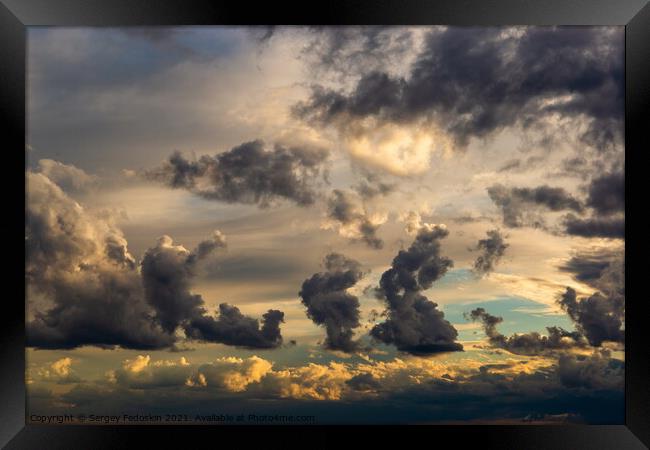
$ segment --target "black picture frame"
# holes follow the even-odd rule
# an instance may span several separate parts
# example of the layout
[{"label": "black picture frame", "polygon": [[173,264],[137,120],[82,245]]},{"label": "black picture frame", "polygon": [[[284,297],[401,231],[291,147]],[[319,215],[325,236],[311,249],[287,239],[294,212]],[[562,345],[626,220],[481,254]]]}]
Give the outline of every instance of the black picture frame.
[{"label": "black picture frame", "polygon": [[20,244],[24,229],[19,215],[25,211],[25,199],[16,188],[24,175],[25,163],[20,154],[25,145],[26,26],[86,26],[248,24],[438,24],[461,25],[625,25],[625,96],[626,196],[626,238],[634,243],[626,248],[626,257],[634,261],[643,248],[633,234],[632,194],[638,190],[632,184],[643,180],[644,154],[648,149],[648,132],[650,123],[650,4],[645,0],[435,0],[320,1],[281,5],[270,2],[255,4],[245,2],[194,0],[0,0],[0,112],[4,141],[2,186],[4,213],[0,228],[5,250],[4,279],[13,289],[5,289],[2,304],[4,323],[0,329],[2,345],[2,369],[0,373],[0,444],[9,449],[131,448],[135,438],[143,438],[152,446],[158,442],[185,448],[198,439],[222,446],[224,436],[246,444],[302,445],[324,447],[357,440],[365,446],[388,441],[404,442],[427,441],[439,446],[441,438],[455,445],[478,445],[503,449],[628,449],[647,448],[650,444],[650,343],[644,332],[649,315],[648,300],[629,291],[634,281],[636,291],[641,291],[640,265],[627,266],[626,287],[631,300],[626,306],[625,426],[481,426],[355,427],[259,427],[247,428],[218,426],[67,426],[25,425],[25,337],[24,284],[16,256],[25,250]]}]

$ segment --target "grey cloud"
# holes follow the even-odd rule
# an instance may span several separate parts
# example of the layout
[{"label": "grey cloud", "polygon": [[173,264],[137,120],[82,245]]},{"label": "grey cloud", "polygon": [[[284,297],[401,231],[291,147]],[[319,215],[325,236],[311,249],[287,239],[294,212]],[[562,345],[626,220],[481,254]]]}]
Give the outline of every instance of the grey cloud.
[{"label": "grey cloud", "polygon": [[132,264],[122,264],[118,261],[133,261],[126,248],[118,250],[122,235],[100,219],[92,217],[43,174],[27,172],[28,198],[26,209],[26,279],[29,286],[47,297],[52,302],[45,311],[37,310],[26,326],[27,346],[41,348],[73,348],[84,345],[95,345],[105,347],[122,346],[127,348],[144,349],[164,348],[173,344],[174,338],[162,330],[153,320],[151,311],[143,300],[143,291],[139,275]]},{"label": "grey cloud", "polygon": [[399,350],[413,354],[420,355],[451,351],[462,351],[462,345],[456,342],[457,331],[444,317],[443,313],[437,309],[437,304],[426,298],[421,292],[427,289],[438,279],[442,277],[453,264],[451,260],[440,255],[440,240],[448,235],[447,229],[439,226],[424,226],[419,231],[414,241],[407,250],[401,250],[393,260],[391,268],[382,274],[379,287],[375,290],[377,298],[385,301],[387,320],[372,327],[370,335],[381,342],[395,345]]},{"label": "grey cloud", "polygon": [[391,63],[401,60],[406,52],[412,49],[414,43],[412,30],[406,27],[386,26],[313,26],[308,29],[308,41],[301,54],[317,80],[322,76],[333,75],[340,80],[349,77],[358,75],[370,69],[383,69]]},{"label": "grey cloud", "polygon": [[190,319],[184,327],[185,332],[189,338],[210,342],[214,342],[246,348],[262,349],[279,347],[282,343],[281,331],[279,327],[280,323],[284,322],[284,312],[277,310],[269,310],[262,316],[261,327],[257,319],[243,315],[237,307],[222,303],[219,307],[219,314],[216,320],[202,311]]},{"label": "grey cloud", "polygon": [[599,215],[607,215],[625,211],[625,181],[623,172],[615,172],[603,175],[592,180],[589,187],[587,202],[588,206],[593,208]]},{"label": "grey cloud", "polygon": [[570,332],[559,327],[547,327],[548,336],[543,336],[536,332],[517,334],[508,337],[498,332],[497,325],[503,321],[502,317],[490,315],[484,308],[477,308],[465,315],[468,320],[479,321],[483,324],[484,331],[491,345],[495,347],[503,349],[515,354],[528,355],[537,355],[545,352],[570,348],[584,346],[585,342],[581,334],[577,332]]},{"label": "grey cloud", "polygon": [[487,238],[478,241],[477,249],[481,251],[481,255],[478,256],[474,263],[474,271],[480,275],[484,275],[493,271],[495,266],[504,254],[509,244],[506,243],[504,236],[499,232],[501,231],[495,229],[487,232]]},{"label": "grey cloud", "polygon": [[370,200],[377,197],[385,196],[393,192],[396,186],[395,184],[387,183],[382,181],[379,175],[372,173],[366,173],[364,179],[352,188],[365,200]]},{"label": "grey cloud", "polygon": [[560,270],[572,273],[574,278],[594,288],[597,292],[588,297],[578,299],[576,291],[571,288],[567,288],[558,301],[592,345],[599,346],[605,341],[624,342],[625,298],[625,271],[624,250],[602,250],[577,254],[565,264],[560,266]]},{"label": "grey cloud", "polygon": [[544,160],[544,157],[538,156],[529,156],[526,160],[518,159],[513,159],[508,161],[499,168],[497,172],[506,172],[523,171],[531,169],[537,166],[540,162]]},{"label": "grey cloud", "polygon": [[487,189],[488,194],[491,199],[501,210],[503,217],[503,222],[506,226],[513,227],[518,227],[526,225],[529,221],[527,215],[531,209],[541,208],[555,212],[565,210],[569,210],[577,212],[582,212],[584,208],[581,202],[562,188],[552,187],[546,185],[530,188],[506,187],[500,184],[495,184]]},{"label": "grey cloud", "polygon": [[328,153],[320,149],[305,147],[286,147],[276,144],[272,149],[267,149],[262,141],[256,140],[239,145],[226,152],[211,156],[204,156],[197,160],[192,161],[185,159],[179,152],[175,153],[160,167],[146,171],[145,176],[150,179],[161,182],[170,187],[185,189],[205,199],[216,200],[232,203],[256,204],[260,207],[267,207],[279,200],[289,200],[301,206],[307,206],[313,204],[317,195],[315,187],[318,176],[325,173],[324,164]]},{"label": "grey cloud", "polygon": [[558,361],[557,372],[561,383],[565,386],[571,388],[583,388],[589,390],[614,389],[623,389],[624,385],[625,362],[620,360],[611,358],[609,351],[604,350],[592,355],[561,355]]},{"label": "grey cloud", "polygon": [[63,163],[49,159],[42,159],[38,161],[38,168],[40,172],[57,185],[64,191],[68,193],[75,193],[82,192],[96,185],[98,180],[96,176],[87,174],[86,172],[72,165],[63,164]]},{"label": "grey cloud", "polygon": [[195,274],[196,263],[198,259],[207,256],[206,252],[209,248],[213,250],[224,245],[220,233],[214,235],[213,239],[200,243],[192,253],[180,246],[175,246],[170,236],[164,236],[160,238],[157,245],[146,252],[143,257],[141,265],[141,271],[146,300],[156,313],[155,317],[165,331],[172,334],[180,324],[193,317],[201,314],[204,301],[199,295],[195,295],[190,292],[190,283]]},{"label": "grey cloud", "polygon": [[[453,136],[458,146],[465,146],[471,137],[484,138],[501,129],[517,125],[524,129],[543,127],[543,120],[553,114],[571,118],[584,118],[589,126],[581,136],[583,141],[600,149],[606,149],[622,140],[623,98],[623,35],[620,29],[564,27],[532,27],[512,29],[510,34],[502,28],[481,28],[449,27],[443,30],[436,29],[429,32],[423,48],[405,77],[393,76],[370,65],[349,94],[315,86],[309,100],[296,105],[295,112],[300,117],[320,123],[342,123],[372,117],[383,121],[408,122],[424,117],[434,118]],[[565,98],[561,101],[548,102],[555,98]],[[337,39],[342,40],[347,37],[342,33]]]},{"label": "grey cloud", "polygon": [[585,336],[591,345],[598,347],[605,341],[620,342],[625,342],[624,322],[625,312],[625,296],[614,293],[610,296],[597,292],[588,297],[578,298],[575,290],[567,286],[565,293],[559,298],[558,302],[574,322],[576,326]]},{"label": "grey cloud", "polygon": [[307,309],[307,316],[316,324],[325,326],[327,337],[324,344],[326,348],[348,352],[353,352],[359,348],[359,343],[353,339],[354,335],[354,329],[360,326],[359,299],[355,296],[346,291],[355,285],[364,275],[358,262],[337,253],[331,253],[326,256],[324,261],[326,272],[317,273],[303,282],[299,295]]},{"label": "grey cloud", "polygon": [[[154,349],[173,348],[177,340],[175,330],[182,325],[188,337],[248,347],[267,348],[277,346],[281,341],[279,325],[284,315],[278,311],[268,311],[260,331],[256,320],[241,315],[235,307],[222,304],[222,315],[216,320],[207,316],[201,296],[190,293],[190,283],[195,274],[196,264],[225,243],[223,235],[216,231],[210,239],[200,242],[193,252],[176,245],[166,236],[144,254],[140,272],[135,261],[128,251],[127,242],[120,231],[102,216],[93,216],[41,173],[27,172],[28,198],[26,213],[26,277],[29,288],[48,299],[49,305],[29,305],[35,312],[26,325],[27,345],[31,347],[68,349],[88,345],[108,348],[118,346],[135,349]],[[221,327],[219,333],[214,330],[214,323]]]},{"label": "grey cloud", "polygon": [[160,239],[157,246],[146,252],[142,262],[142,276],[147,301],[156,312],[155,318],[167,332],[174,333],[179,326],[183,328],[187,338],[248,348],[275,348],[282,344],[282,339],[279,324],[285,319],[282,311],[270,310],[263,315],[261,327],[257,319],[245,316],[234,306],[223,303],[219,305],[219,316],[215,319],[207,314],[202,296],[190,293],[190,281],[194,277],[197,262],[207,257],[212,251],[225,246],[225,238],[218,230],[211,238],[198,244],[195,250],[189,252],[182,247],[173,245],[171,238],[166,236]]},{"label": "grey cloud", "polygon": [[356,391],[373,391],[378,390],[382,387],[381,382],[370,373],[362,373],[354,376],[346,381],[346,385]]},{"label": "grey cloud", "polygon": [[565,263],[557,267],[562,271],[571,273],[576,280],[587,284],[599,290],[606,292],[614,292],[624,290],[624,251],[620,249],[604,249],[598,250],[581,252],[573,256]]},{"label": "grey cloud", "polygon": [[351,192],[337,189],[334,189],[327,201],[327,217],[342,227],[352,229],[353,239],[357,239],[363,242],[370,247],[376,249],[381,249],[383,246],[383,240],[376,235],[379,225],[373,222],[368,215],[362,202],[358,197]]},{"label": "grey cloud", "polygon": [[567,234],[577,236],[590,238],[593,237],[598,237],[616,239],[625,239],[625,218],[620,216],[608,217],[592,217],[582,219],[571,214],[564,217],[564,225]]}]

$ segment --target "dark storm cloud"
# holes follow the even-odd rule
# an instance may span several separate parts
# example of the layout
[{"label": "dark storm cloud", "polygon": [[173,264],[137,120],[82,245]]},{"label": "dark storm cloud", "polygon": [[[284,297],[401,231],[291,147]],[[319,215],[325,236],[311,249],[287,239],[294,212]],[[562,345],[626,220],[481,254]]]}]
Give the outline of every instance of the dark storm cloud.
[{"label": "dark storm cloud", "polygon": [[155,349],[168,347],[174,343],[174,337],[165,332],[154,322],[150,308],[144,301],[141,280],[125,247],[126,243],[119,230],[112,229],[105,223],[89,215],[44,175],[27,172],[26,241],[26,277],[28,288],[48,298],[50,303],[45,310],[36,310],[33,319],[28,320],[26,327],[27,346],[41,348],[73,348],[84,345],[107,347],[119,346],[137,349]]},{"label": "dark storm cloud", "polygon": [[377,390],[381,388],[381,382],[377,379],[370,373],[362,373],[354,376],[346,381],[346,385],[356,391],[368,391]]},{"label": "dark storm cloud", "polygon": [[279,310],[266,313],[260,330],[257,320],[241,315],[237,308],[223,304],[217,320],[207,315],[202,297],[190,292],[190,285],[198,263],[226,243],[223,235],[217,231],[210,239],[200,242],[192,252],[177,246],[166,236],[144,254],[140,272],[134,259],[129,253],[122,233],[103,218],[94,216],[69,197],[42,173],[27,172],[28,198],[26,213],[26,278],[29,291],[47,298],[48,306],[31,304],[30,309],[34,308],[34,316],[26,325],[27,346],[41,348],[66,349],[89,345],[107,348],[118,346],[134,349],[154,349],[173,348],[177,340],[175,333],[179,325],[185,329],[187,337],[247,347],[270,348],[281,344],[279,324],[284,315]]},{"label": "dark storm cloud", "polygon": [[190,292],[191,281],[195,274],[195,268],[197,260],[206,257],[210,250],[225,246],[221,234],[215,234],[214,239],[200,243],[195,251],[189,252],[182,247],[173,245],[172,239],[166,235],[160,238],[156,247],[150,249],[144,254],[141,265],[141,273],[147,302],[155,311],[155,317],[163,329],[172,334],[181,323],[197,315],[201,315],[204,302],[200,295],[195,295]]},{"label": "dark storm cloud", "polygon": [[352,229],[354,234],[358,235],[358,239],[370,247],[376,249],[381,249],[383,246],[383,240],[376,235],[379,225],[372,222],[369,217],[362,202],[354,193],[347,191],[336,189],[332,191],[327,203],[327,217],[341,226]]},{"label": "dark storm cloud", "polygon": [[457,331],[444,317],[443,313],[437,309],[437,305],[421,293],[432,286],[433,282],[442,277],[453,264],[451,260],[440,255],[440,240],[448,235],[447,229],[440,226],[425,226],[420,229],[414,241],[407,250],[401,250],[393,260],[391,268],[382,274],[379,287],[375,290],[377,298],[386,301],[386,321],[376,325],[371,330],[370,335],[379,341],[396,346],[399,350],[417,355],[421,355],[452,351],[462,351],[462,345],[456,342]]},{"label": "dark storm cloud", "polygon": [[625,221],[624,217],[594,217],[582,219],[569,213],[564,219],[564,224],[567,234],[577,236],[590,238],[595,237],[618,239],[625,239]]},{"label": "dark storm cloud", "polygon": [[495,229],[487,232],[487,238],[478,241],[477,250],[481,250],[481,255],[478,256],[474,263],[474,271],[480,275],[484,275],[493,271],[495,266],[504,254],[509,244],[506,243],[504,236],[499,232],[501,231]]},{"label": "dark storm cloud", "polygon": [[575,279],[584,283],[597,290],[593,295],[578,299],[575,289],[567,288],[558,301],[592,345],[599,346],[605,341],[624,342],[625,298],[625,271],[624,250],[602,250],[578,254],[573,257],[565,264],[560,266],[560,270],[572,273]]},{"label": "dark storm cloud", "polygon": [[346,291],[355,285],[364,275],[358,262],[337,253],[331,253],[326,256],[324,260],[326,272],[317,273],[303,282],[299,295],[307,309],[306,314],[315,324],[325,326],[327,337],[324,344],[326,348],[333,350],[340,350],[346,352],[353,352],[359,348],[359,343],[353,339],[354,335],[354,329],[360,326],[359,299],[355,296]]},{"label": "dark storm cloud", "polygon": [[624,287],[624,250],[614,250],[604,249],[587,252],[582,252],[573,256],[565,263],[559,266],[560,270],[571,273],[576,280],[587,284],[597,289],[609,292],[620,290]]},{"label": "dark storm cloud", "polygon": [[537,355],[548,351],[564,349],[580,346],[584,346],[585,342],[581,334],[577,332],[570,332],[559,327],[547,327],[548,336],[543,336],[536,332],[517,334],[507,337],[497,331],[497,325],[503,321],[502,317],[490,315],[484,308],[477,308],[465,315],[468,320],[476,321],[480,321],[491,345],[495,347],[501,348],[515,354],[528,355]]},{"label": "dark storm cloud", "polygon": [[590,296],[578,299],[575,289],[568,287],[561,296],[558,302],[567,313],[592,346],[601,346],[604,341],[624,342],[625,338],[624,324],[625,312],[625,297],[616,293],[609,295],[597,292]]},{"label": "dark storm cloud", "polygon": [[261,329],[257,319],[245,316],[234,306],[223,303],[219,305],[219,314],[217,318],[208,315],[202,296],[190,293],[190,282],[195,275],[196,265],[198,261],[207,257],[212,251],[225,246],[225,239],[221,233],[215,232],[211,239],[200,242],[192,253],[179,246],[174,246],[171,239],[166,236],[160,239],[156,247],[147,251],[142,262],[142,275],[146,299],[156,312],[155,318],[167,332],[174,333],[179,326],[183,328],[188,338],[248,348],[273,348],[281,345],[282,341],[279,325],[284,320],[284,315],[281,311],[269,310],[263,317]]},{"label": "dark storm cloud", "polygon": [[[405,77],[394,76],[370,65],[350,93],[315,87],[309,100],[298,104],[294,110],[298,116],[319,123],[343,123],[370,117],[398,123],[414,121],[424,116],[435,119],[455,140],[458,145],[465,146],[471,137],[484,138],[504,128],[517,125],[527,130],[542,125],[545,118],[555,115],[565,118],[584,118],[587,122],[587,129],[581,136],[583,141],[602,150],[621,140],[623,111],[623,34],[621,29],[569,27],[482,28],[449,27],[430,31],[425,39],[424,47]],[[324,52],[322,60],[325,65],[329,62],[331,52]],[[334,37],[336,43],[348,38],[342,33]]]},{"label": "dark storm cloud", "polygon": [[582,212],[584,208],[580,201],[567,192],[563,188],[551,187],[546,185],[530,188],[506,187],[500,184],[495,184],[487,189],[488,194],[491,199],[500,209],[502,213],[504,225],[511,227],[518,227],[523,226],[530,220],[526,217],[530,210],[539,209],[544,209],[556,212],[566,210],[571,210],[577,212]]},{"label": "dark storm cloud", "polygon": [[607,215],[625,211],[625,181],[623,172],[616,172],[601,176],[592,180],[589,187],[587,202],[587,206],[592,207],[599,215]]},{"label": "dark storm cloud", "polygon": [[611,358],[609,351],[604,350],[589,356],[585,355],[561,355],[558,361],[557,373],[561,383],[568,388],[581,388],[589,390],[612,389],[622,389],[624,386],[624,377],[625,365],[624,361]]},{"label": "dark storm cloud", "polygon": [[276,348],[282,344],[282,338],[279,326],[284,320],[284,312],[277,310],[269,310],[262,316],[261,327],[256,319],[243,315],[237,307],[222,303],[219,307],[219,314],[217,319],[205,314],[204,310],[190,319],[184,326],[185,332],[189,338],[210,342],[222,343],[222,344],[254,349]]},{"label": "dark storm cloud", "polygon": [[204,156],[197,160],[187,160],[179,152],[175,153],[160,167],[146,171],[145,176],[173,188],[181,188],[207,199],[235,203],[256,204],[261,207],[267,207],[281,199],[292,201],[301,206],[307,206],[314,203],[316,196],[315,185],[319,175],[324,174],[324,164],[328,153],[320,149],[304,147],[286,147],[276,144],[272,149],[267,149],[262,141],[256,140],[239,145],[226,152],[212,156]]}]

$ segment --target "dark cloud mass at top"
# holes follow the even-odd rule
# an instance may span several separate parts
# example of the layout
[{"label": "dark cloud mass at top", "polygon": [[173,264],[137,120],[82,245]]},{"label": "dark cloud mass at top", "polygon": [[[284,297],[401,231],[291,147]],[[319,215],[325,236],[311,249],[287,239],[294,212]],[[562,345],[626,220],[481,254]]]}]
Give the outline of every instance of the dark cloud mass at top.
[{"label": "dark cloud mass at top", "polygon": [[495,347],[504,349],[514,354],[529,355],[537,355],[545,352],[583,346],[585,345],[583,336],[578,332],[571,332],[555,326],[546,328],[548,333],[547,337],[536,332],[516,334],[508,337],[498,332],[497,325],[503,321],[503,317],[490,315],[485,309],[480,307],[473,310],[464,316],[469,320],[476,321],[480,321],[491,345]]},{"label": "dark cloud mass at top", "polygon": [[185,189],[205,199],[236,203],[255,204],[261,207],[267,207],[278,200],[289,200],[301,206],[307,206],[313,204],[317,195],[315,187],[319,174],[324,176],[325,170],[324,164],[328,153],[321,149],[306,147],[287,147],[277,144],[268,150],[262,141],[256,140],[239,145],[226,152],[211,156],[203,156],[197,160],[188,160],[176,151],[163,165],[145,172],[147,178],[161,182],[170,187]]},{"label": "dark cloud mass at top", "polygon": [[[587,126],[581,137],[584,142],[603,150],[621,141],[623,110],[623,29],[566,27],[486,28],[449,27],[430,31],[425,38],[424,46],[405,76],[395,76],[371,66],[349,92],[315,86],[309,100],[296,105],[294,111],[298,116],[317,123],[345,125],[349,122],[370,117],[383,121],[406,123],[428,118],[435,120],[453,137],[459,146],[465,146],[471,138],[484,138],[506,127],[517,126],[527,129],[543,124],[543,120],[554,115],[564,118],[585,119]],[[325,63],[332,52],[325,52],[322,57]],[[345,40],[345,35],[341,34],[332,39]],[[343,46],[330,45],[334,50]]]},{"label": "dark cloud mass at top", "polygon": [[480,275],[484,275],[493,271],[495,266],[504,254],[509,244],[506,243],[504,237],[499,230],[489,230],[487,233],[487,238],[478,241],[477,248],[481,253],[474,262],[474,271]]},{"label": "dark cloud mass at top", "polygon": [[279,325],[283,317],[282,312],[271,310],[265,315],[261,329],[256,319],[244,316],[233,306],[222,304],[217,320],[207,314],[202,296],[190,293],[190,285],[198,263],[218,248],[225,246],[225,237],[217,230],[210,239],[200,242],[192,252],[174,243],[170,237],[164,236],[144,254],[139,271],[135,259],[129,254],[122,232],[101,216],[94,215],[69,197],[55,184],[42,173],[27,172],[28,200],[26,215],[26,275],[28,290],[47,299],[47,305],[32,305],[35,316],[26,323],[27,346],[40,348],[67,349],[88,345],[137,349],[157,349],[172,348],[177,341],[176,330],[182,326],[188,338],[252,348],[272,348],[281,344]]},{"label": "dark cloud mass at top", "polygon": [[462,345],[456,342],[457,331],[444,317],[444,313],[437,309],[437,305],[421,293],[432,286],[433,282],[442,277],[454,263],[448,258],[440,255],[440,240],[450,234],[444,226],[424,225],[418,232],[414,241],[407,250],[401,250],[393,260],[391,268],[382,274],[379,286],[376,290],[376,297],[386,302],[386,320],[372,328],[370,333],[372,337],[379,341],[396,346],[399,350],[417,355],[422,355],[463,350]]},{"label": "dark cloud mass at top", "polygon": [[360,326],[359,299],[354,295],[349,293],[348,289],[354,286],[364,275],[358,262],[337,253],[330,253],[324,258],[325,272],[316,273],[304,281],[299,294],[307,310],[307,316],[316,324],[325,326],[327,337],[324,343],[325,347],[332,350],[338,350],[346,352],[353,352],[359,348],[358,342],[354,340],[354,329]]}]

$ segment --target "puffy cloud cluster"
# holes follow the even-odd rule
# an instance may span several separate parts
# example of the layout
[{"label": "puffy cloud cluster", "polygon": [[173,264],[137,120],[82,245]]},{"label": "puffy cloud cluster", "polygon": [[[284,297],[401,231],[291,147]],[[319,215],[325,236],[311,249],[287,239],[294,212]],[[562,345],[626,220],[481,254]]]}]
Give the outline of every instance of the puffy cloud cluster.
[{"label": "puffy cloud cluster", "polygon": [[376,293],[377,298],[386,302],[386,321],[373,326],[370,333],[372,337],[379,341],[396,346],[399,350],[414,354],[427,354],[462,350],[462,345],[456,342],[457,330],[447,321],[435,302],[431,301],[421,293],[432,286],[433,282],[442,277],[453,264],[449,258],[440,255],[440,240],[448,235],[448,230],[442,225],[432,225],[425,224],[419,231],[414,241],[407,250],[401,250],[393,260],[391,268],[382,274]]},{"label": "puffy cloud cluster", "polygon": [[315,185],[319,175],[325,173],[324,166],[328,153],[321,149],[306,147],[287,147],[277,144],[270,149],[266,148],[264,142],[257,140],[244,143],[225,152],[212,156],[203,156],[197,160],[188,160],[176,151],[161,167],[146,171],[145,176],[173,188],[185,189],[203,198],[231,203],[255,204],[261,207],[267,207],[279,200],[289,200],[301,206],[305,206],[313,204],[317,195]]},{"label": "puffy cloud cluster", "polygon": [[547,327],[548,336],[541,335],[536,332],[517,334],[507,337],[497,331],[497,325],[503,321],[502,317],[490,315],[484,308],[477,308],[466,314],[466,318],[473,321],[480,321],[491,345],[495,347],[503,349],[515,354],[526,355],[538,355],[550,351],[580,347],[585,345],[584,339],[580,333],[576,332],[570,332],[559,327]]},{"label": "puffy cloud cluster", "polygon": [[191,293],[190,286],[198,262],[225,245],[225,237],[217,230],[211,238],[201,242],[191,252],[173,242],[169,236],[163,236],[153,248],[147,250],[139,266],[128,251],[126,239],[112,221],[88,211],[65,194],[61,189],[42,173],[27,172],[28,198],[26,213],[26,278],[29,292],[46,299],[46,304],[30,304],[33,317],[27,323],[27,345],[40,348],[73,348],[86,345],[140,349],[157,349],[173,347],[177,339],[176,330],[182,326],[187,337],[238,346],[257,348],[274,348],[282,343],[279,325],[283,318],[283,312],[272,310],[265,314],[261,329],[256,319],[242,315],[236,307],[222,304],[219,317],[215,319],[207,314],[202,297]]},{"label": "puffy cloud cluster", "polygon": [[624,328],[625,316],[625,263],[623,250],[606,250],[577,254],[559,269],[573,273],[576,279],[587,284],[598,291],[588,297],[578,298],[576,291],[569,286],[557,301],[592,345],[601,346],[604,341],[624,342],[625,334]]},{"label": "puffy cloud cluster", "polygon": [[97,177],[89,174],[73,165],[69,165],[50,159],[42,159],[38,161],[38,171],[60,187],[63,190],[68,193],[74,193],[81,192],[91,187],[95,186],[98,181]]},{"label": "puffy cloud cluster", "polygon": [[323,225],[327,228],[337,228],[339,233],[343,236],[363,242],[370,247],[376,249],[381,249],[383,246],[383,240],[377,236],[377,231],[380,225],[386,221],[385,215],[379,214],[369,214],[360,196],[350,191],[334,189],[327,201],[327,216],[328,222]]},{"label": "puffy cloud cluster", "polygon": [[[461,402],[472,399],[466,406],[475,403],[476,399],[507,398],[505,405],[513,406],[524,399],[541,398],[546,402],[557,396],[563,398],[596,389],[601,396],[606,392],[621,392],[624,376],[624,363],[603,350],[589,355],[563,353],[557,361],[543,358],[538,361],[514,357],[497,364],[491,364],[471,359],[450,362],[418,358],[395,359],[388,361],[370,360],[358,363],[336,362],[276,368],[273,363],[257,356],[244,358],[222,357],[211,362],[200,364],[192,363],[183,357],[177,360],[152,360],[149,355],[140,355],[133,359],[124,361],[121,367],[106,374],[108,383],[104,383],[101,391],[88,392],[90,386],[82,383],[65,396],[66,401],[86,405],[127,392],[130,397],[137,391],[146,391],[143,398],[158,397],[162,391],[168,400],[178,402],[180,398],[200,399],[211,398],[223,404],[230,404],[228,399],[234,399],[239,407],[244,402],[282,398],[287,400],[312,401],[353,400],[357,402],[386,400],[395,406],[400,404],[414,406],[411,400],[427,398],[455,404],[454,398]],[[447,414],[456,412],[447,406]]]},{"label": "puffy cloud cluster", "polygon": [[614,389],[618,389],[622,390],[624,386],[624,377],[625,365],[622,360],[611,358],[611,353],[607,350],[603,350],[589,355],[571,355],[569,354],[561,355],[558,361],[557,372],[560,380],[563,385],[571,388],[581,388],[591,390]]},{"label": "puffy cloud cluster", "polygon": [[560,298],[558,302],[593,346],[601,346],[604,341],[624,342],[625,338],[624,323],[624,297],[619,295],[607,296],[597,292],[590,296],[578,299],[576,292],[573,288],[567,287],[565,292]]},{"label": "puffy cloud cluster", "polygon": [[306,309],[307,316],[315,323],[325,327],[327,335],[324,345],[327,349],[353,352],[359,348],[358,342],[354,340],[354,329],[360,326],[359,300],[356,296],[348,292],[364,275],[360,264],[356,261],[337,253],[329,253],[324,260],[325,272],[316,273],[304,281],[299,294]]},{"label": "puffy cloud cluster", "polygon": [[[368,120],[401,124],[417,122],[424,117],[438,124],[460,146],[466,145],[471,138],[485,138],[507,127],[517,126],[526,130],[543,129],[551,118],[584,122],[586,126],[580,137],[584,143],[605,151],[622,141],[623,95],[623,33],[619,30],[593,27],[587,30],[568,27],[542,28],[478,28],[448,27],[431,29],[426,35],[421,50],[404,75],[389,74],[380,67],[365,69],[349,92],[315,86],[309,100],[296,105],[295,111],[298,116],[319,124],[334,124],[343,129]],[[343,71],[360,71],[361,65]],[[346,35],[341,33],[336,39],[344,40]],[[336,45],[335,50],[351,46]],[[572,68],[558,71],[558,66]]]},{"label": "puffy cloud cluster", "polygon": [[[64,357],[59,359],[58,359],[44,367],[39,368],[36,372],[36,375],[42,380],[55,382],[59,384],[67,384],[80,382],[81,379],[72,367],[74,361],[69,357]],[[34,381],[31,374],[32,370],[28,370],[28,379],[31,379],[32,384]]]},{"label": "puffy cloud cluster", "polygon": [[481,253],[474,262],[474,271],[480,275],[484,275],[493,271],[495,266],[504,254],[509,244],[506,243],[504,236],[496,229],[487,231],[487,238],[478,241],[477,249],[481,251]]}]

